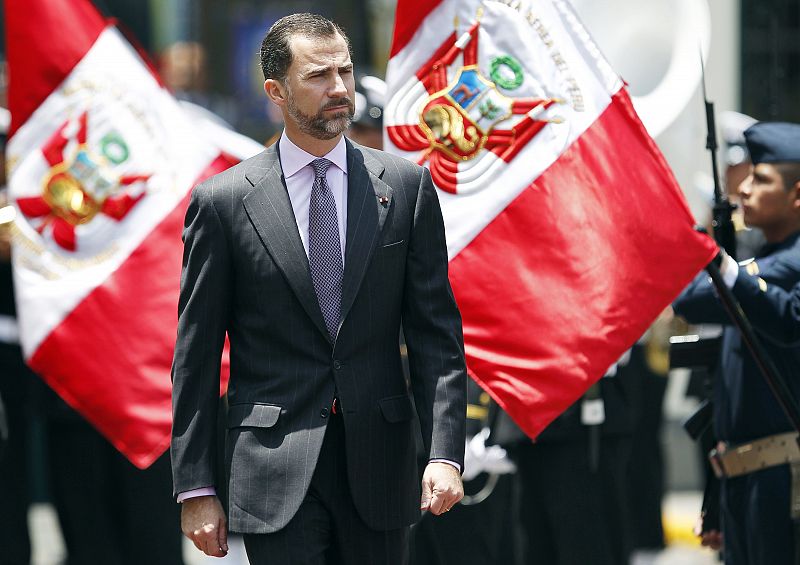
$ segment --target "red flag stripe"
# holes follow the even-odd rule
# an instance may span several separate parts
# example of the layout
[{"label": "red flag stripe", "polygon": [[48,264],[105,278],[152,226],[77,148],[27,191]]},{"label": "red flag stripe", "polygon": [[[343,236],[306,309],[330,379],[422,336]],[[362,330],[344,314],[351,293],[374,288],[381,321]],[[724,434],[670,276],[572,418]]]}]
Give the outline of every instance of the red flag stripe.
[{"label": "red flag stripe", "polygon": [[42,148],[42,152],[47,163],[52,167],[62,162],[63,160],[63,151],[69,141],[64,135],[64,131],[70,123],[66,121],[59,129],[55,131]]},{"label": "red flag stripe", "polygon": [[[539,121],[527,116],[516,124],[512,130],[512,137],[515,142],[506,146],[495,145],[490,150],[506,162],[510,163],[517,155],[521,151],[525,148],[527,143],[537,135],[547,124],[547,122]],[[532,123],[526,130],[527,123]],[[516,134],[521,130],[522,134]]]},{"label": "red flag stripe", "polygon": [[[5,0],[6,49],[9,72],[9,85],[8,102],[12,117],[9,136],[13,134],[63,81],[86,54],[106,27],[108,23],[88,0],[70,0],[68,9],[55,9],[47,2],[29,2],[25,0]],[[58,47],[54,56],[54,46]]]},{"label": "red flag stripe", "polygon": [[433,11],[443,0],[399,0],[397,4],[394,31],[390,57],[393,57],[407,45],[413,37],[419,26],[425,19],[431,11]]},{"label": "red flag stripe", "polygon": [[[532,438],[536,436],[614,362],[617,354],[633,344],[662,309],[716,252],[714,241],[691,230],[692,218],[680,194],[680,189],[635,115],[625,90],[616,94],[603,114],[567,151],[498,216],[450,263],[450,277],[463,318],[468,366],[476,379]],[[530,324],[532,312],[544,327]],[[570,279],[569,286],[556,282]],[[608,157],[623,154],[625,159]]]},{"label": "red flag stripe", "polygon": [[36,218],[49,215],[52,213],[52,209],[49,203],[42,196],[35,196],[37,197],[19,198],[15,201],[22,212],[27,216]]},{"label": "red flag stripe", "polygon": [[145,196],[144,192],[135,197],[128,194],[122,194],[118,196],[113,196],[106,199],[101,206],[101,212],[117,221],[122,221],[127,214],[133,207],[133,206]]},{"label": "red flag stripe", "polygon": [[[56,392],[83,415],[139,468],[146,468],[168,447],[171,425],[171,391],[170,370],[173,350],[163,344],[174,344],[182,251],[180,240],[185,212],[189,199],[189,195],[157,226],[107,281],[89,294],[42,343],[29,361],[30,366],[41,375]],[[229,167],[232,161],[221,155],[201,175],[198,182]],[[119,387],[118,379],[129,379],[131,375],[140,375],[140,385]],[[128,396],[119,397],[123,389]]]},{"label": "red flag stripe", "polygon": [[53,231],[53,237],[55,241],[65,249],[71,251],[75,251],[76,247],[76,240],[75,227],[64,219],[60,217],[54,217],[52,221]]},{"label": "red flag stripe", "polygon": [[400,149],[406,151],[420,151],[428,149],[430,144],[428,139],[423,133],[421,129],[415,125],[396,125],[387,127],[387,134],[393,143]]}]

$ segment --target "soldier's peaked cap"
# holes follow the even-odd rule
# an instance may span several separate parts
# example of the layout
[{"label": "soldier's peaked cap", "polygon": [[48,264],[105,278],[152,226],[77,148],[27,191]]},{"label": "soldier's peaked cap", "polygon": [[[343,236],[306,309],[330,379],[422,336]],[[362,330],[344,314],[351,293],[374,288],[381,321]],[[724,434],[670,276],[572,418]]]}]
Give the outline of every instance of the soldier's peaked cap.
[{"label": "soldier's peaked cap", "polygon": [[800,124],[784,122],[759,122],[748,128],[744,133],[747,146],[754,164],[763,163],[800,162]]}]

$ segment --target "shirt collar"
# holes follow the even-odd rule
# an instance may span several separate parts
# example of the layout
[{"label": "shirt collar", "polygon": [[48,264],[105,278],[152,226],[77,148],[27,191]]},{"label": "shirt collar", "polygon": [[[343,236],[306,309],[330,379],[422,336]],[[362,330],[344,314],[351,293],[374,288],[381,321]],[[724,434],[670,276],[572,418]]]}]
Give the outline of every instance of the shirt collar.
[{"label": "shirt collar", "polygon": [[[308,165],[317,157],[300,148],[289,139],[285,130],[280,138],[279,143],[280,160],[283,173],[285,178],[289,178]],[[346,174],[347,172],[347,152],[344,136],[342,136],[336,146],[327,154],[323,156],[331,162]]]}]

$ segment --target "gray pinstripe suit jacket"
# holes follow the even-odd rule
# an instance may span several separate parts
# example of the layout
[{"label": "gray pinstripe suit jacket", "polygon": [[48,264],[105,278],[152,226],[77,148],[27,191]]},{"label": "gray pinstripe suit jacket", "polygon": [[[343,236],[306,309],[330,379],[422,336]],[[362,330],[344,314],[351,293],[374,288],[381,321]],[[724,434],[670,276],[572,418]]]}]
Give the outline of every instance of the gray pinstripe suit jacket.
[{"label": "gray pinstripe suit jacket", "polygon": [[[307,491],[323,439],[334,390],[340,399],[345,425],[348,475],[356,508],[368,526],[377,530],[396,529],[419,519],[419,486],[413,427],[412,393],[428,457],[448,459],[463,464],[465,429],[465,370],[461,321],[447,278],[447,256],[441,212],[429,172],[411,162],[348,142],[348,209],[341,324],[334,344],[328,336],[283,178],[276,145],[195,187],[186,215],[178,332],[173,367],[173,431],[171,448],[175,493],[221,484],[215,474],[216,418],[221,353],[226,332],[230,338],[231,370],[225,456],[230,530],[245,533],[266,533],[280,530],[294,516]],[[410,387],[402,375],[398,340],[402,320],[411,366]]]}]

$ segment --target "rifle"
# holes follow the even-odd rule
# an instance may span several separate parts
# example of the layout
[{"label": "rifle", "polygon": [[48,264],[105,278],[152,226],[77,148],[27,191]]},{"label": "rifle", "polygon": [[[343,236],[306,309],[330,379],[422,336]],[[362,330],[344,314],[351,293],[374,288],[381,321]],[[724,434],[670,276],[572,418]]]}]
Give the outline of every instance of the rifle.
[{"label": "rifle", "polygon": [[726,193],[722,189],[720,181],[717,158],[717,151],[718,147],[715,124],[714,103],[709,100],[707,96],[703,58],[701,53],[700,61],[701,65],[702,86],[707,126],[707,134],[706,147],[709,151],[711,156],[712,173],[714,185],[714,201],[712,225],[714,237],[718,245],[724,249],[731,257],[736,257],[736,246],[735,229],[732,219],[732,212],[736,209],[736,205],[731,203]]},{"label": "rifle", "polygon": [[[731,290],[725,285],[719,270],[721,256],[719,253],[706,268],[721,302],[737,329],[771,391],[795,430],[800,432],[800,407],[792,394],[785,378],[781,375],[764,349],[756,333]],[[716,154],[717,145],[714,121],[713,103],[708,100],[706,91],[704,67],[701,52],[701,75],[708,130],[707,147],[711,152],[715,194],[714,219],[714,236],[719,245],[730,255],[735,257],[735,230],[731,218],[731,213],[735,206],[730,203],[720,186]],[[706,231],[701,226],[698,231]]]}]

